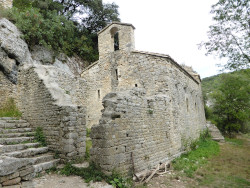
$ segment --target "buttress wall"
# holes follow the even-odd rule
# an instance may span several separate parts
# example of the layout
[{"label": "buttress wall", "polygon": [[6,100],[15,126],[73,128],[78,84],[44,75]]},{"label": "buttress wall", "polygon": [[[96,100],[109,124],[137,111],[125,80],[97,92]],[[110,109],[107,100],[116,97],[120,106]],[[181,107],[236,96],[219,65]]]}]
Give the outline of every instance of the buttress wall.
[{"label": "buttress wall", "polygon": [[[52,66],[41,66],[29,66],[21,69],[19,74],[18,89],[19,101],[18,106],[22,113],[22,118],[27,119],[33,128],[42,127],[49,149],[60,154],[60,158],[65,159],[69,159],[83,156],[85,152],[86,127],[85,126],[85,109],[83,106],[75,104],[70,95],[74,95],[74,91],[70,90],[70,85],[63,87],[63,84],[59,84],[59,78],[55,71],[56,69]],[[71,80],[71,88],[74,84],[74,77],[72,80],[64,75],[64,79],[66,83]],[[54,75],[55,79],[50,75]]]},{"label": "buttress wall", "polygon": [[[202,125],[189,127],[181,124],[176,124],[173,120],[176,115],[173,111],[173,104],[172,98],[165,94],[158,94],[147,97],[144,89],[134,88],[134,89],[121,92],[112,92],[103,98],[104,109],[99,124],[92,127],[91,137],[92,141],[91,157],[93,161],[99,164],[104,171],[111,172],[114,170],[127,174],[127,175],[140,172],[146,169],[150,169],[161,163],[164,163],[174,158],[179,155],[184,151],[187,140],[184,138],[192,136],[192,139],[196,139],[203,128]],[[181,130],[185,128],[185,132]]]}]

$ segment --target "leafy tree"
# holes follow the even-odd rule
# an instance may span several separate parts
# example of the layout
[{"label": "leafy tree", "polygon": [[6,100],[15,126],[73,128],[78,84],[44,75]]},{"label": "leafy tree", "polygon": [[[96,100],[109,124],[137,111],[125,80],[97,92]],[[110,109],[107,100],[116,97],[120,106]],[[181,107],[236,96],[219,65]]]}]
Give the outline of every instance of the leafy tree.
[{"label": "leafy tree", "polygon": [[14,0],[13,4],[14,6],[9,15],[10,18],[22,32],[24,34],[24,38],[30,47],[37,45],[42,45],[57,52],[63,52],[69,56],[76,54],[85,60],[92,62],[97,60],[98,58],[97,32],[107,25],[109,23],[113,21],[119,21],[118,5],[112,4],[103,4],[101,0]]},{"label": "leafy tree", "polygon": [[211,12],[214,16],[213,15],[214,24],[209,27],[208,35],[209,41],[200,43],[200,47],[204,46],[207,51],[206,55],[211,54],[215,54],[221,58],[226,57],[228,58],[228,62],[224,67],[230,70],[235,70],[242,69],[250,67],[250,50],[249,52],[250,44],[250,24],[249,20],[250,10],[250,1],[246,0],[219,0],[219,2],[212,6]]},{"label": "leafy tree", "polygon": [[238,71],[230,74],[221,74],[221,83],[219,87],[216,91],[211,94],[213,99],[214,99],[213,112],[216,116],[216,120],[218,124],[219,129],[224,132],[228,133],[237,132],[243,129],[243,126],[246,121],[250,121],[250,84],[249,80],[250,76],[250,69],[245,70],[241,70],[241,74],[237,74]]}]

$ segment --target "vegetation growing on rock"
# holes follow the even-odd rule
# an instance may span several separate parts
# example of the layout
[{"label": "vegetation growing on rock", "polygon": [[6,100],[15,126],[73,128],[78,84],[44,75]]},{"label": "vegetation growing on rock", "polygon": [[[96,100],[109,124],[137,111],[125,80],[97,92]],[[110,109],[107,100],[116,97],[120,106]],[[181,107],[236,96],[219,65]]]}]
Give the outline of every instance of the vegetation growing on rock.
[{"label": "vegetation growing on rock", "polygon": [[73,1],[61,1],[45,0],[41,1],[35,0],[13,0],[13,8],[4,13],[2,12],[0,16],[4,16],[16,24],[15,25],[23,32],[23,37],[31,48],[35,45],[41,45],[58,52],[62,52],[70,56],[76,54],[85,60],[92,62],[97,60],[98,58],[97,32],[98,32],[109,23],[113,21],[119,21],[118,5],[114,4],[103,4],[101,0],[97,0],[85,1],[81,0]]},{"label": "vegetation growing on rock", "polygon": [[22,114],[18,109],[13,98],[9,98],[5,104],[6,105],[1,106],[0,109],[0,117],[21,117]]}]

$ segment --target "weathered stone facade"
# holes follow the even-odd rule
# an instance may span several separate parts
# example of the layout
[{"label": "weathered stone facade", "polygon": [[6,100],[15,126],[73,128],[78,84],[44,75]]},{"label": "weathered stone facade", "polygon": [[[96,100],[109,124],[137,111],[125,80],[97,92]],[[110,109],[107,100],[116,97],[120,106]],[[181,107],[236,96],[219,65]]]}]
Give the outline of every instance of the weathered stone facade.
[{"label": "weathered stone facade", "polygon": [[13,0],[0,0],[0,6],[1,6],[5,8],[12,8],[13,2]]},{"label": "weathered stone facade", "polygon": [[[110,92],[117,91],[123,91],[137,87],[146,89],[146,95],[151,95],[158,93],[167,94],[177,101],[185,99],[185,103],[176,102],[176,106],[183,105],[195,105],[196,107],[201,109],[202,118],[204,119],[202,97],[200,81],[198,77],[196,79],[193,77],[170,57],[166,55],[135,51],[130,52],[126,51],[116,51],[107,56],[88,68],[82,73],[82,77],[86,80],[87,88],[87,127],[91,127],[93,125],[98,123],[101,116],[101,110],[103,109],[102,102],[103,97]],[[186,111],[183,111],[183,115],[185,115]],[[193,101],[193,104],[190,102]]]},{"label": "weathered stone facade", "polygon": [[[99,125],[93,126],[91,135],[93,143],[91,153],[92,160],[98,163],[105,171],[110,172],[114,169],[120,172],[129,173],[133,169],[138,172],[155,167],[157,164],[166,162],[182,153],[185,149],[184,144],[190,140],[198,137],[200,132],[204,127],[203,121],[199,121],[199,116],[202,116],[201,106],[195,108],[194,104],[195,100],[190,101],[190,109],[187,111],[184,100],[175,100],[167,94],[158,94],[150,96],[146,96],[146,89],[135,88],[134,89],[120,92],[109,93],[103,100],[104,110]],[[178,109],[174,107],[178,101],[180,105]],[[186,112],[184,115],[180,112]]]},{"label": "weathered stone facade", "polygon": [[[205,119],[199,75],[186,70],[167,55],[135,51],[134,46],[134,28],[131,24],[119,23],[113,23],[99,32],[99,50],[100,56],[99,60],[85,69],[82,73],[80,78],[76,76],[81,68],[80,64],[72,67],[59,58],[54,58],[39,46],[36,51],[30,53],[26,43],[20,38],[20,34],[15,27],[5,19],[0,19],[0,23],[5,26],[0,31],[0,41],[2,45],[0,49],[0,63],[4,70],[5,77],[18,84],[16,96],[19,108],[23,114],[23,118],[29,122],[32,128],[42,127],[47,140],[49,149],[60,153],[60,159],[70,159],[79,156],[83,157],[85,152],[86,127],[92,127],[91,135],[93,143],[91,154],[92,160],[100,165],[105,171],[110,172],[115,169],[123,173],[129,172],[132,166],[136,173],[172,159],[183,151],[185,143],[199,136],[199,132],[205,127]],[[15,35],[6,39],[9,31]],[[24,46],[19,51],[15,46]],[[13,66],[9,67],[10,63],[5,62],[12,62]],[[19,74],[12,74],[14,65],[14,72]],[[16,54],[14,56],[8,54]]]},{"label": "weathered stone facade", "polygon": [[[92,127],[91,136],[93,140],[93,146],[91,152],[92,160],[98,163],[105,171],[110,172],[115,169],[121,172],[129,172],[132,166],[138,172],[147,169],[171,159],[180,154],[184,149],[183,145],[191,140],[198,138],[200,131],[205,128],[205,119],[201,88],[199,75],[186,70],[167,55],[137,51],[134,51],[133,26],[129,24],[120,24],[116,23],[110,25],[100,32],[98,38],[104,43],[99,45],[100,57],[99,61],[85,69],[82,74],[82,78],[86,79],[87,88],[86,99],[87,103],[86,112],[87,127]],[[114,48],[113,29],[119,33],[119,51]]]}]

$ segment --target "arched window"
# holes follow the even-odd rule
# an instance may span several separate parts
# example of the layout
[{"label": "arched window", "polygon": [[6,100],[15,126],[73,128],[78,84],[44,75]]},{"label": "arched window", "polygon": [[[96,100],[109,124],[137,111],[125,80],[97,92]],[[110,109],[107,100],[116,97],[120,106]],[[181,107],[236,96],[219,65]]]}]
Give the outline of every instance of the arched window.
[{"label": "arched window", "polygon": [[120,50],[119,49],[119,37],[118,28],[116,27],[114,27],[110,30],[111,38],[115,39],[113,40],[114,42],[114,51]]},{"label": "arched window", "polygon": [[114,36],[114,49],[115,51],[119,50],[119,34],[117,31]]}]

